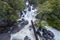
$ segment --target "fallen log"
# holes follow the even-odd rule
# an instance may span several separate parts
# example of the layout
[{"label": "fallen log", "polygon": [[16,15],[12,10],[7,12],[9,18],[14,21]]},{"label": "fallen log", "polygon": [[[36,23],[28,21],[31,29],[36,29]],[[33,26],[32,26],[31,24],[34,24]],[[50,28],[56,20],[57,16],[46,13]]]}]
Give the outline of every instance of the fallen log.
[{"label": "fallen log", "polygon": [[32,26],[34,33],[36,40],[38,40],[38,36],[37,36],[35,28],[32,20],[31,19]]}]

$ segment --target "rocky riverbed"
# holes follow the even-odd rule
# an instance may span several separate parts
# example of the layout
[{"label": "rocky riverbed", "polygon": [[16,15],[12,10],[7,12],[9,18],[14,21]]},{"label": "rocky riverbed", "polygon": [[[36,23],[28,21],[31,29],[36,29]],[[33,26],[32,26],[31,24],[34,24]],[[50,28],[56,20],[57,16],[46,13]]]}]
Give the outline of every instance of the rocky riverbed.
[{"label": "rocky riverbed", "polygon": [[[20,14],[21,14],[21,17],[19,19],[17,19],[17,24],[18,26],[14,26],[10,28],[11,30],[6,33],[0,34],[0,40],[37,40],[35,38],[34,32],[31,26],[31,20],[34,22],[36,21],[36,18],[35,17],[37,15],[37,12],[36,11],[37,11],[36,8],[33,7],[34,6],[29,4],[29,1],[27,0],[27,1],[25,1],[26,2],[26,5],[23,11],[22,10]],[[37,29],[36,32],[38,35],[39,40],[60,40],[60,38],[59,37],[60,37],[60,31],[57,30],[48,26],[45,26],[46,27],[46,29],[45,28],[36,28]],[[33,9],[33,8],[35,8]],[[59,35],[59,37],[58,36]],[[22,13],[22,14],[21,14]]]}]

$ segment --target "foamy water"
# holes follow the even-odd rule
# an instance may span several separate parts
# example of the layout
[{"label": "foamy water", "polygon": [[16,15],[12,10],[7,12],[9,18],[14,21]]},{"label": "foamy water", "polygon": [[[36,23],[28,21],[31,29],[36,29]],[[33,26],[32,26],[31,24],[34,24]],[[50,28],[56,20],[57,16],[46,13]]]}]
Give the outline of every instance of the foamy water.
[{"label": "foamy water", "polygon": [[[31,24],[31,20],[34,22],[36,20],[35,15],[36,17],[36,12],[37,10],[36,9],[32,10],[33,6],[30,6],[31,10],[32,11],[28,11],[29,7],[27,7],[23,10],[26,11],[26,15],[22,10],[23,14],[22,17],[19,19],[23,19],[28,21],[28,23],[23,29],[18,32],[14,34],[11,34],[11,39],[9,40],[24,40],[25,36],[28,36],[30,38],[28,39],[35,40],[35,37],[33,29],[29,27]],[[30,3],[27,1],[26,4],[26,6]],[[23,16],[24,16],[24,17],[23,18]],[[29,30],[30,29],[32,30]]]},{"label": "foamy water", "polygon": [[[10,40],[24,40],[25,36],[28,36],[31,40],[35,40],[35,37],[33,29],[29,27],[31,24],[31,20],[33,20],[33,22],[37,19],[35,17],[37,13],[36,12],[37,10],[36,9],[32,10],[33,6],[33,5],[30,6],[28,1],[27,0],[26,4],[26,8],[23,10],[26,11],[26,15],[22,10],[23,14],[19,20],[23,19],[28,21],[28,24],[26,25],[25,26],[23,29],[18,32],[14,34],[11,34],[11,36]],[[45,26],[47,29],[53,32],[55,36],[55,40],[60,40],[60,31],[57,30],[51,27],[47,26]],[[31,11],[28,11],[29,8],[30,7]],[[27,7],[28,6],[29,4],[29,7]],[[24,17],[23,18],[23,16],[24,16]],[[29,30],[30,29],[32,30]]]}]

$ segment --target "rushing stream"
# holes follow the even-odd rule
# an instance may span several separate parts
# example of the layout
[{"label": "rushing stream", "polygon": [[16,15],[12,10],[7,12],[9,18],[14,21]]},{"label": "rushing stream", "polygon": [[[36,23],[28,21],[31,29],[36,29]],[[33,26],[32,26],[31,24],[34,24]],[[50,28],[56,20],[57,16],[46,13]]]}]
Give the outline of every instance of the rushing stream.
[{"label": "rushing stream", "polygon": [[[24,28],[18,32],[14,34],[11,34],[11,36],[10,40],[35,40],[35,36],[33,30],[30,26],[31,26],[31,19],[33,22],[37,19],[35,17],[37,13],[36,11],[38,10],[34,9],[33,11],[33,5],[30,5],[28,0],[27,2],[26,0],[26,4],[25,9],[21,12],[24,14],[22,14],[20,19],[18,19],[18,21],[23,19],[29,22],[28,23],[28,24],[24,26]],[[46,27],[47,29],[52,31],[53,32],[55,36],[55,40],[60,40],[60,31],[58,31],[55,29],[50,27]],[[22,27],[21,25],[20,27]],[[25,12],[24,13],[24,11],[25,11]],[[20,24],[19,23],[19,25],[20,25]]]},{"label": "rushing stream", "polygon": [[[29,3],[30,2],[26,1],[26,6],[24,10],[24,11],[23,11],[22,10],[23,14],[20,19],[17,20],[19,20],[23,19],[28,21],[28,24],[26,25],[25,26],[23,29],[18,32],[14,34],[11,34],[11,40],[35,40],[35,38],[33,30],[30,26],[31,24],[31,19],[33,22],[37,19],[35,19],[37,9],[36,11],[36,9],[32,10],[33,6],[34,5],[29,5]],[[27,35],[29,38],[30,39],[24,39]],[[25,13],[24,13],[25,10],[27,12]]]}]

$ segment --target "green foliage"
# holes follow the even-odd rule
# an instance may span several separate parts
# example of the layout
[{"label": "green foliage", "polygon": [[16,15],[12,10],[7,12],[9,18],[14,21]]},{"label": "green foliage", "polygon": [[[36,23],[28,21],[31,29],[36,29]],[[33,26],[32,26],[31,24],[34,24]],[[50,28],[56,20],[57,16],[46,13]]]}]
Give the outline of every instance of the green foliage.
[{"label": "green foliage", "polygon": [[[37,0],[38,6],[37,8],[38,10],[37,18],[42,21],[45,20],[48,24],[48,25],[60,30],[60,24],[59,26],[60,22],[60,15],[59,17],[60,13],[60,0]],[[41,24],[40,23],[40,25],[41,25]]]},{"label": "green foliage", "polygon": [[18,10],[22,10],[22,9],[24,6],[23,0],[4,0],[2,1],[0,0],[0,20],[9,21],[10,20],[11,21],[15,21],[18,17],[17,13],[15,12]]},{"label": "green foliage", "polygon": [[55,28],[60,30],[60,15],[59,17],[60,13],[60,10],[58,9],[54,10],[53,10],[47,19],[47,21],[49,25],[54,27]]},{"label": "green foliage", "polygon": [[21,10],[22,9],[24,5],[23,0],[8,0],[7,2],[10,6],[16,10]]},{"label": "green foliage", "polygon": [[48,0],[37,0],[37,3],[42,4],[46,1]]}]

